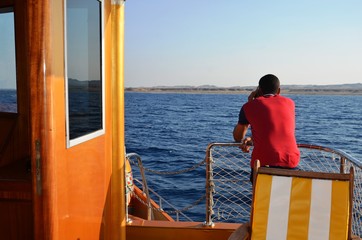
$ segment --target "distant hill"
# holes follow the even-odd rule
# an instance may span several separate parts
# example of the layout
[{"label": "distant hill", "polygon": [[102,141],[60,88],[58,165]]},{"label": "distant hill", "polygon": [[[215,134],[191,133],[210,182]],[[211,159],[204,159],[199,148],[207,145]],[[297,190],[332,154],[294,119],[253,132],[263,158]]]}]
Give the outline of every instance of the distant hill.
[{"label": "distant hill", "polygon": [[[282,92],[288,94],[317,94],[340,95],[362,95],[362,83],[357,83],[353,84],[347,84],[325,85],[282,85]],[[242,87],[238,86],[228,87],[219,87],[212,85],[203,85],[201,86],[164,86],[148,87],[126,88],[125,91],[142,92],[173,92],[196,93],[248,93],[256,88],[253,86],[246,86]]]},{"label": "distant hill", "polygon": [[294,89],[362,89],[362,83],[356,83],[352,84],[344,84],[326,85],[284,85],[283,88]]},{"label": "distant hill", "polygon": [[70,90],[83,91],[99,91],[99,90],[101,87],[101,81],[99,80],[87,80],[81,81],[76,79],[70,78],[68,80],[68,86]]}]

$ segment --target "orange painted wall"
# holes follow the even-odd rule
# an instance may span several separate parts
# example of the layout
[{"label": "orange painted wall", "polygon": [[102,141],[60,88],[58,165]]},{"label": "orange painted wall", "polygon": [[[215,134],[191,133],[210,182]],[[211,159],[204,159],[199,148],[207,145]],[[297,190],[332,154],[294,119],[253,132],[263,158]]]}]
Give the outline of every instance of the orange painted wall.
[{"label": "orange painted wall", "polygon": [[[46,167],[44,171],[43,192],[47,206],[45,210],[48,211],[50,239],[58,240],[67,239],[113,239],[112,232],[124,232],[123,239],[125,235],[125,229],[121,231],[121,218],[117,224],[112,217],[112,210],[118,205],[124,206],[124,202],[121,202],[121,198],[117,201],[111,193],[112,187],[111,183],[115,171],[121,170],[112,168],[112,114],[111,61],[111,55],[110,1],[106,1],[105,14],[105,38],[106,54],[105,69],[106,97],[105,101],[106,109],[105,134],[70,148],[66,149],[65,100],[64,56],[63,1],[52,1],[51,6],[50,33],[51,39],[49,48],[52,54],[49,58],[49,64],[47,68],[46,100],[47,104],[46,108],[47,116],[45,134],[46,141],[43,145],[46,149]],[[118,238],[122,238],[121,233]]]}]

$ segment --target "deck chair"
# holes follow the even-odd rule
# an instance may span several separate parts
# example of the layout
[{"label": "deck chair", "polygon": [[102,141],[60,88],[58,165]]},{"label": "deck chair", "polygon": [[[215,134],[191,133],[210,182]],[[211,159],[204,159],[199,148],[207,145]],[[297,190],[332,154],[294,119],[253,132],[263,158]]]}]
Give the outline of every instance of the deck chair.
[{"label": "deck chair", "polygon": [[320,240],[327,239],[351,239],[351,229],[354,171],[352,167],[349,174],[307,172],[303,171],[261,167],[255,166],[254,171],[253,196],[251,210],[250,225],[243,225],[228,239],[252,239],[250,240],[269,239],[275,240],[284,239],[316,239]]}]

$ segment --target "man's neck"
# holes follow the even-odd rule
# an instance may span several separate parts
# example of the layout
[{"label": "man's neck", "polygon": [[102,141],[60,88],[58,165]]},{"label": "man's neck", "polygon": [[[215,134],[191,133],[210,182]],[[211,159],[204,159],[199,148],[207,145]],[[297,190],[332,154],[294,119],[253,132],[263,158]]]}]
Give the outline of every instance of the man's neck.
[{"label": "man's neck", "polygon": [[277,94],[264,94],[263,97],[272,97],[276,95]]}]

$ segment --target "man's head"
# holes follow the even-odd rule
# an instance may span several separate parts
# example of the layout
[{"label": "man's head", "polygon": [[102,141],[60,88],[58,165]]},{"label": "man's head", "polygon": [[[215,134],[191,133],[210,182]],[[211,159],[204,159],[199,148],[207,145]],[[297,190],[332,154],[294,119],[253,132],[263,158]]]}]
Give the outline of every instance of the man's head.
[{"label": "man's head", "polygon": [[274,75],[270,74],[268,74],[264,76],[259,80],[259,89],[261,90],[262,94],[279,94],[280,90],[280,82],[278,78]]}]

